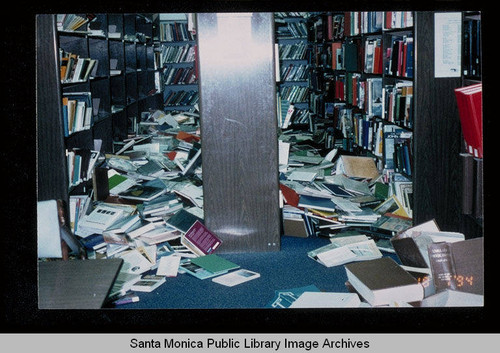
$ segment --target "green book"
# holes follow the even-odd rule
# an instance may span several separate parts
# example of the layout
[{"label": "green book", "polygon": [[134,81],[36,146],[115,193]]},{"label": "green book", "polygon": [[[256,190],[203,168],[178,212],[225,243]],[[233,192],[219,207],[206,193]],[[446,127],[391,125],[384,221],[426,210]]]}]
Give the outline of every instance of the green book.
[{"label": "green book", "polygon": [[114,188],[116,186],[127,180],[128,178],[120,174],[115,174],[108,179],[109,187],[110,190]]},{"label": "green book", "polygon": [[239,268],[240,266],[215,254],[207,254],[209,255],[202,256],[195,258],[191,259],[191,262],[213,273],[222,273],[231,270]]}]

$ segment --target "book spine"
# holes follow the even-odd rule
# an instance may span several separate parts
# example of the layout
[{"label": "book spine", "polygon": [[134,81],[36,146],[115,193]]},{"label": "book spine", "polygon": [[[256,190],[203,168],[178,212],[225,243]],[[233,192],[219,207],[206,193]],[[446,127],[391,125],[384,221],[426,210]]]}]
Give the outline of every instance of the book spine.
[{"label": "book spine", "polygon": [[434,243],[428,246],[429,261],[436,292],[442,291],[448,289],[455,290],[456,288],[453,278],[454,274],[452,261],[451,250],[448,243],[444,242],[440,242],[438,243]]}]

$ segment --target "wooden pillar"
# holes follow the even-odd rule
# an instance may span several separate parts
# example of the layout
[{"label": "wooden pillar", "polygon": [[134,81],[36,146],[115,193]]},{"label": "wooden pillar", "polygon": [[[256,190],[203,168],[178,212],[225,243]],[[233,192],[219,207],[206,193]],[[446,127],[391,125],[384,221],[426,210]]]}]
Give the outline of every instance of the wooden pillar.
[{"label": "wooden pillar", "polygon": [[460,154],[462,146],[461,128],[454,90],[461,85],[461,77],[435,77],[434,57],[435,45],[434,37],[435,31],[434,12],[424,12],[415,12],[415,64],[414,92],[415,110],[414,139],[415,172],[413,179],[414,205],[414,223],[419,224],[431,219],[435,219],[441,229],[449,231],[459,231],[461,212],[460,208],[461,202],[460,188],[461,178],[461,165]]},{"label": "wooden pillar", "polygon": [[199,77],[205,225],[222,239],[223,243],[218,252],[258,252],[279,250],[280,232],[279,186],[278,177],[278,154],[274,57],[274,23],[272,13],[202,13],[197,15]]},{"label": "wooden pillar", "polygon": [[60,76],[58,64],[58,52],[56,38],[56,22],[55,15],[36,15],[36,89],[36,97],[37,101],[36,108],[37,134],[37,194],[38,200],[61,199],[68,203],[68,180],[65,157],[61,94]]}]

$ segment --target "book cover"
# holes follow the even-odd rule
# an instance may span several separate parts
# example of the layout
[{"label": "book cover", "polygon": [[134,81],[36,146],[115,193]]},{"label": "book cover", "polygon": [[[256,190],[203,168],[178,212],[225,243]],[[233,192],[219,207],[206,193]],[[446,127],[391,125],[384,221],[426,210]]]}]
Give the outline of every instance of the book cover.
[{"label": "book cover", "polygon": [[319,197],[308,195],[300,195],[298,206],[303,208],[323,210],[328,211],[336,211],[337,205],[333,201],[328,198]]},{"label": "book cover", "polygon": [[476,294],[484,294],[484,268],[483,237],[450,243],[445,242],[434,243],[428,247],[428,251],[430,260],[430,266],[435,287],[437,292],[449,289]]},{"label": "book cover", "polygon": [[223,275],[217,277],[212,279],[213,282],[230,287],[255,279],[260,277],[260,274],[256,272],[244,269],[239,269],[241,270],[236,271]]},{"label": "book cover", "polygon": [[325,292],[303,292],[288,308],[353,308],[361,306],[361,301],[357,293],[347,293]]},{"label": "book cover", "polygon": [[184,209],[181,209],[167,220],[167,223],[180,231],[185,233],[188,232],[195,222],[200,221],[198,222],[203,223],[203,219]]},{"label": "book cover", "polygon": [[145,201],[150,201],[161,195],[166,192],[166,189],[152,186],[138,184],[131,187],[125,191],[118,194],[121,198],[136,200]]},{"label": "book cover", "polygon": [[344,265],[349,282],[355,289],[371,306],[390,305],[401,302],[408,303],[422,300],[424,295],[423,286],[410,274],[399,265],[391,257],[382,257],[382,258],[360,262],[356,262]]},{"label": "book cover", "polygon": [[227,272],[231,270],[237,269],[240,267],[239,265],[221,257],[215,254],[206,255],[191,259],[191,262],[213,273],[223,273]]},{"label": "book cover", "polygon": [[195,253],[201,256],[204,255],[210,254],[215,251],[222,242],[217,236],[205,227],[203,223],[197,220],[188,230],[181,238],[181,243],[191,249]]},{"label": "book cover", "polygon": [[377,178],[380,174],[376,166],[374,161],[372,157],[354,156],[344,155],[341,156],[342,166],[345,173],[348,177],[357,177],[362,178],[373,179]]},{"label": "book cover", "polygon": [[138,281],[132,285],[130,289],[133,291],[144,292],[151,292],[156,289],[166,281],[165,277],[161,276],[151,275],[145,275]]},{"label": "book cover", "polygon": [[467,146],[468,152],[479,158],[483,158],[483,149],[482,118],[482,84],[476,84],[455,89],[455,93],[459,114],[463,136]]}]

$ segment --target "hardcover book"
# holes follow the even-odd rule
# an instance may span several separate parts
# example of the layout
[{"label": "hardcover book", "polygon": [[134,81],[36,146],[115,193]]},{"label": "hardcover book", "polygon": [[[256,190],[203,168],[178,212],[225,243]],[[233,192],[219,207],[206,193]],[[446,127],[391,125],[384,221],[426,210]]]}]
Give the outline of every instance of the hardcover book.
[{"label": "hardcover book", "polygon": [[399,265],[391,257],[382,257],[382,258],[361,262],[356,262],[344,265],[348,280],[355,290],[372,306],[389,305],[396,303],[409,303],[423,300],[424,294],[424,288],[414,277]]},{"label": "hardcover book", "polygon": [[455,93],[460,119],[463,134],[467,148],[467,152],[478,158],[483,158],[483,148],[482,115],[482,83],[468,86],[455,89]]},{"label": "hardcover book", "polygon": [[234,263],[215,254],[206,255],[191,259],[191,262],[213,273],[223,273],[227,272],[231,270],[238,269],[240,266]]},{"label": "hardcover book", "polygon": [[204,226],[203,223],[197,220],[188,230],[181,238],[181,243],[190,249],[195,253],[200,256],[210,254],[215,251],[222,242],[218,237]]},{"label": "hardcover book", "polygon": [[430,262],[430,266],[436,290],[438,292],[448,289],[477,294],[484,294],[484,267],[483,238],[480,237],[452,243],[442,242],[431,244],[428,248]]}]

